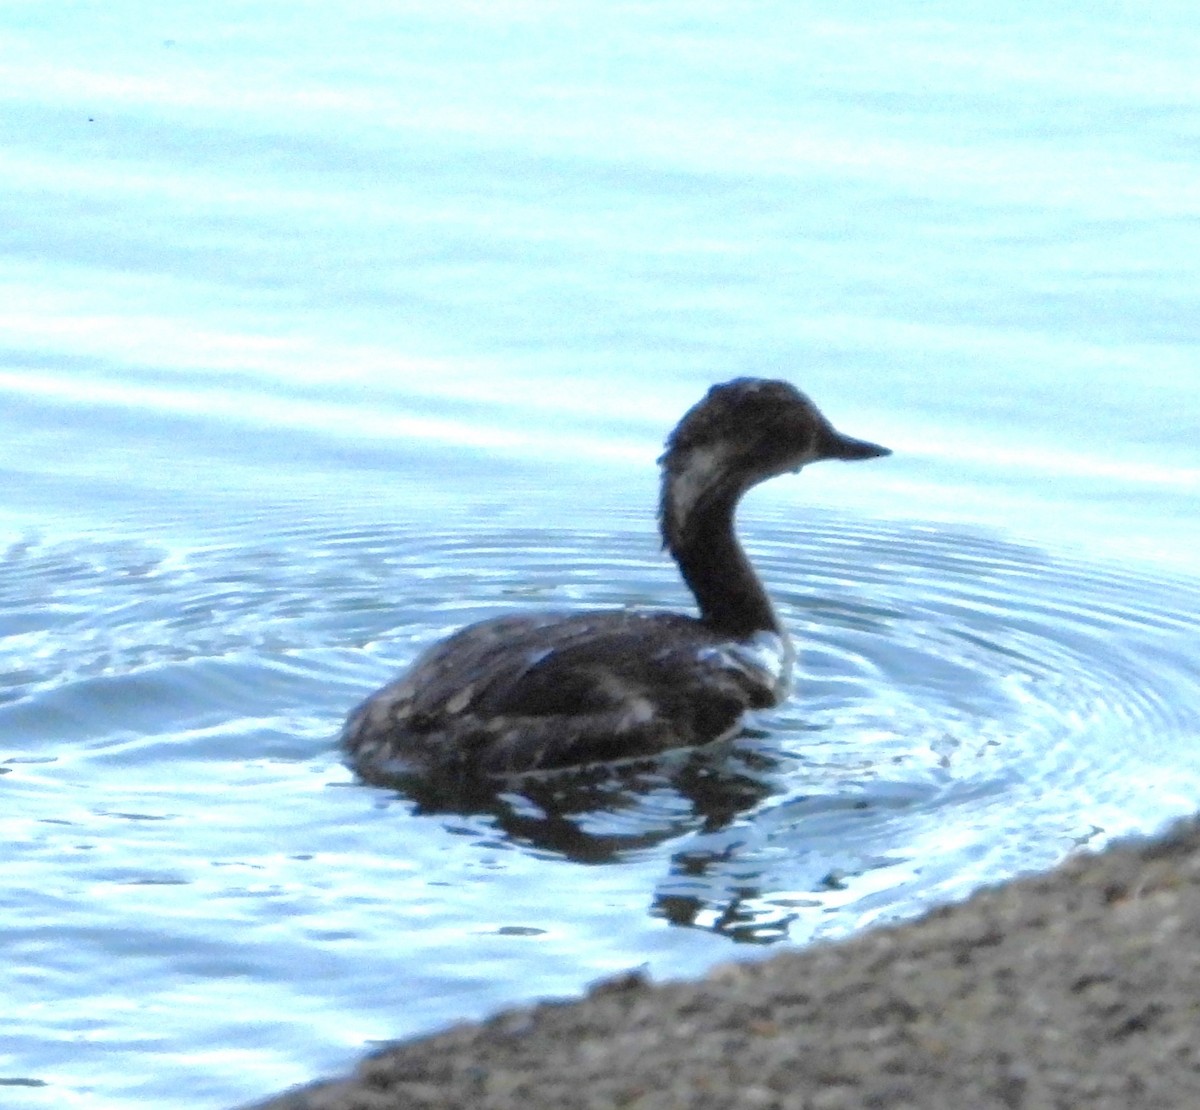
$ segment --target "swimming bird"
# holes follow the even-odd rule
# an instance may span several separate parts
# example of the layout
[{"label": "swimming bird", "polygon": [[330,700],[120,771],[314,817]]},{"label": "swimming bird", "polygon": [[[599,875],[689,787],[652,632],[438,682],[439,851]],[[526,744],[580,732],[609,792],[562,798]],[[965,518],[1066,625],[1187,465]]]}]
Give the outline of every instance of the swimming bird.
[{"label": "swimming bird", "polygon": [[789,693],[794,656],[792,643],[734,532],[734,513],[743,494],[757,483],[824,459],[862,460],[891,454],[887,448],[839,433],[805,394],[786,381],[746,377],[713,386],[669,434],[662,457],[659,523],[663,542],[695,598],[699,616],[663,611],[617,610],[521,613],[473,623],[426,650],[401,677],[372,695],[349,715],[340,738],[352,765],[366,779],[408,777],[446,782],[505,780],[509,776],[651,757],[672,749],[702,745],[737,733],[745,711],[775,706]]}]

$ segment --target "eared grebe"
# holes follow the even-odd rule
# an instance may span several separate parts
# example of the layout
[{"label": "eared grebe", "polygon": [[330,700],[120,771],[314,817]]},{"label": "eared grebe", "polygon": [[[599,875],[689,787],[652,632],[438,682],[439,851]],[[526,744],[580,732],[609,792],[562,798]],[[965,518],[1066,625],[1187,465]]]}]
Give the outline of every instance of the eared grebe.
[{"label": "eared grebe", "polygon": [[860,460],[891,454],[887,448],[840,434],[804,394],[785,381],[742,378],[712,387],[669,435],[661,462],[660,526],[664,545],[674,558],[699,607],[699,618],[669,612],[599,611],[515,615],[486,620],[460,630],[420,655],[408,672],[367,699],[348,717],[341,739],[354,767],[366,778],[409,777],[458,782],[652,756],[669,749],[704,744],[735,733],[745,710],[777,705],[789,691],[793,656],[790,640],[734,534],[734,513],[740,497],[754,484],[822,459]]}]

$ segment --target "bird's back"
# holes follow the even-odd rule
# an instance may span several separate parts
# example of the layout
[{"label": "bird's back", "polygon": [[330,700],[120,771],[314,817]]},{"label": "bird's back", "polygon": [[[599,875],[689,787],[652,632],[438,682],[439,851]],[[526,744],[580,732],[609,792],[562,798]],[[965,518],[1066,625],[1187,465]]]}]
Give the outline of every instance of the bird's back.
[{"label": "bird's back", "polygon": [[459,776],[516,773],[651,756],[671,748],[707,743],[735,729],[744,710],[774,704],[780,695],[782,661],[775,665],[753,646],[731,643],[694,618],[679,614],[599,611],[570,614],[536,614],[497,618],[468,626],[426,651],[403,676],[368,699],[348,719],[342,739],[360,773],[369,776],[403,771]]}]

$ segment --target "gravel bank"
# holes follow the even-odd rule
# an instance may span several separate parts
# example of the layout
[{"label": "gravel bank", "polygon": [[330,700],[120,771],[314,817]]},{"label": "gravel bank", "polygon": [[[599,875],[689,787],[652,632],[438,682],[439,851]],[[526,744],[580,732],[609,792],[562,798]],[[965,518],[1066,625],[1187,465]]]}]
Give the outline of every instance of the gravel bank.
[{"label": "gravel bank", "polygon": [[637,1108],[860,1110],[867,1108],[1138,1110],[1200,1107],[1200,823],[1193,818],[1159,839],[1121,844],[1097,855],[1080,855],[1053,872],[980,892],[963,904],[936,910],[918,921],[755,963],[720,966],[700,982],[650,985],[634,975],[600,984],[579,1002],[539,1004],[388,1048],[365,1059],[350,1077],[298,1089],[259,1104],[254,1110],[365,1110]]}]

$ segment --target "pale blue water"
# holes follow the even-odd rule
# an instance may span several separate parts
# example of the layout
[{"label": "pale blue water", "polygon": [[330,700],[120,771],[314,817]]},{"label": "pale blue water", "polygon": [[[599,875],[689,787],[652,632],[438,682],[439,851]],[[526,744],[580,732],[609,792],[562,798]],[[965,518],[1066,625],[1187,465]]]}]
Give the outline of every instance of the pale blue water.
[{"label": "pale blue water", "polygon": [[[660,978],[893,919],[1200,807],[1200,512],[1200,233],[1200,29],[1191,6],[1031,5],[764,3],[413,3],[85,6],[38,0],[0,12],[0,824],[2,828],[0,1078],[5,1108],[228,1107],[350,1064],[366,1046],[532,998],[574,994],[600,975],[642,964]],[[742,511],[743,533],[802,649],[798,695],[691,792],[664,778],[630,801],[554,824],[527,801],[492,816],[419,815],[406,800],[354,783],[332,743],[344,712],[427,643],[464,621],[521,605],[687,604],[653,532],[654,458],[671,423],[713,382],[747,372],[788,376],[849,432],[892,445],[895,457],[865,466],[824,466],[754,493]]]}]

